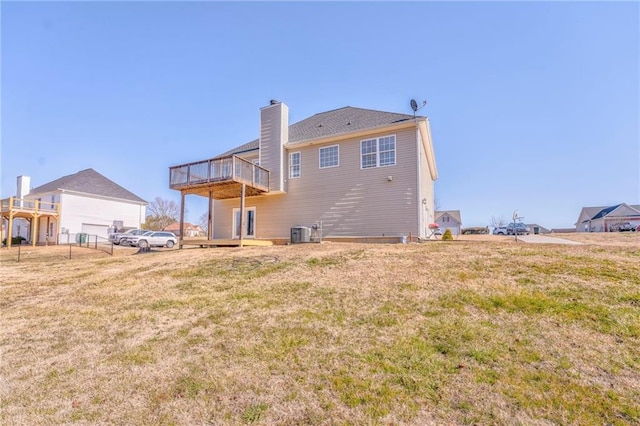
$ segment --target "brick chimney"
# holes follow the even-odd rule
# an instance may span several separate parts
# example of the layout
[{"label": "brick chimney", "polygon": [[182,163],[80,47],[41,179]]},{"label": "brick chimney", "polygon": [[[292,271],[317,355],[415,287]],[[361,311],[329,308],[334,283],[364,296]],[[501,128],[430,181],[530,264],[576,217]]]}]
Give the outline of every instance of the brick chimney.
[{"label": "brick chimney", "polygon": [[285,161],[285,151],[284,146],[288,141],[288,107],[283,103],[275,100],[271,100],[270,105],[260,109],[261,113],[259,150],[260,154],[260,166],[270,171],[270,191],[275,192],[284,192],[284,185],[285,173],[284,169]]}]

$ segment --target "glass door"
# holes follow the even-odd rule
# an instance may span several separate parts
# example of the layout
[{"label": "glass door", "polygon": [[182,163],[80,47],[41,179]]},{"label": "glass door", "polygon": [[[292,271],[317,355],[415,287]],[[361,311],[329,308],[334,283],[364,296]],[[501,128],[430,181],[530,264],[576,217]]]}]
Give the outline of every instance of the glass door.
[{"label": "glass door", "polygon": [[[245,209],[245,214],[244,227],[243,238],[255,238],[255,229],[256,207],[249,207]],[[240,215],[240,209],[236,207],[233,211],[233,238],[237,240],[240,236],[240,228],[241,224]]]}]

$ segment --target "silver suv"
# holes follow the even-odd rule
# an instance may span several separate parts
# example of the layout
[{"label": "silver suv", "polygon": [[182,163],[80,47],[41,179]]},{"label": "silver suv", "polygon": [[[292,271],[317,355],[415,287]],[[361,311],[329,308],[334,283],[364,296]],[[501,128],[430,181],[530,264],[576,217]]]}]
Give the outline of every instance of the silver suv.
[{"label": "silver suv", "polygon": [[177,243],[177,237],[172,232],[164,231],[148,231],[142,235],[130,236],[125,238],[121,243],[123,245],[137,246],[141,248],[147,248],[145,247],[155,246],[171,248]]},{"label": "silver suv", "polygon": [[519,222],[517,223],[510,223],[507,227],[507,234],[509,235],[513,235],[517,234],[520,235],[524,234],[529,235],[530,233],[530,228],[525,225],[524,223]]}]

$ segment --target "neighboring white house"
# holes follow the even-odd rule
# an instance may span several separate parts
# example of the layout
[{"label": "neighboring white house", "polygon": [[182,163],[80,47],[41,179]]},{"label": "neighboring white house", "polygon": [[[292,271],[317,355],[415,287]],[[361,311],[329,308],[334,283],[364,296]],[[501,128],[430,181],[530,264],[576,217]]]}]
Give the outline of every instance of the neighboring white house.
[{"label": "neighboring white house", "polygon": [[[206,232],[198,225],[194,225],[188,222],[183,222],[184,236],[187,237],[201,237],[206,236]],[[173,232],[176,236],[180,235],[180,222],[175,222],[164,228],[164,231],[168,231]]]},{"label": "neighboring white house", "polygon": [[19,176],[17,196],[2,200],[2,223],[7,223],[6,232],[14,236],[18,234],[17,226],[29,227],[25,237],[34,244],[65,242],[59,239],[59,235],[85,233],[107,238],[109,232],[115,228],[139,228],[145,220],[147,202],[94,170],[86,169],[71,175],[65,176],[30,190],[30,176]]},{"label": "neighboring white house", "polygon": [[461,218],[461,214],[459,210],[452,210],[448,211],[435,211],[435,223],[437,223],[443,232],[447,229],[450,229],[453,235],[461,235],[461,227],[462,223]]},{"label": "neighboring white house", "polygon": [[402,238],[410,235],[415,238],[430,237],[429,224],[434,222],[434,183],[438,175],[427,117],[350,107],[320,113],[290,125],[288,108],[283,102],[273,101],[260,110],[260,138],[211,159],[170,167],[170,188],[181,191],[183,207],[185,195],[198,195],[213,200],[209,238],[221,239],[244,238],[287,240],[296,227],[309,227],[314,230],[321,229],[323,238],[343,239],[369,237]]},{"label": "neighboring white house", "polygon": [[612,206],[588,207],[583,207],[576,223],[576,232],[607,232],[611,230],[611,226],[627,222],[640,226],[640,205],[629,205],[625,203]]}]

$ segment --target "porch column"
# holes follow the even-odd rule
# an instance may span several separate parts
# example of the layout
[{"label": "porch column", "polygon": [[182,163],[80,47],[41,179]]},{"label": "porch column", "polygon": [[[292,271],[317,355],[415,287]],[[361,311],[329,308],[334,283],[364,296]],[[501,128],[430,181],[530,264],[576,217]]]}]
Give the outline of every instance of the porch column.
[{"label": "porch column", "polygon": [[209,199],[208,220],[207,239],[212,241],[213,237],[213,191],[209,191]]},{"label": "porch column", "polygon": [[[10,209],[9,214],[8,220],[7,237],[7,247],[11,249],[11,245],[13,234],[13,214],[11,210]],[[11,205],[10,208],[11,209]]]},{"label": "porch column", "polygon": [[183,246],[184,232],[184,226],[185,198],[185,194],[182,190],[181,193],[180,215],[180,221],[179,230],[180,234],[178,238],[179,238],[179,247],[181,250]]},{"label": "porch column", "polygon": [[60,225],[60,215],[58,214],[55,218],[55,245],[58,245],[59,243]]},{"label": "porch column", "polygon": [[40,201],[35,200],[35,211],[33,216],[31,225],[32,227],[31,231],[32,237],[32,246],[34,247],[36,246],[37,238],[37,232],[39,219],[38,214],[39,209],[40,205]]},{"label": "porch column", "polygon": [[243,247],[244,222],[245,196],[246,188],[246,184],[243,183],[242,186],[241,192],[240,215],[240,222],[239,243],[239,247]]},{"label": "porch column", "polygon": [[39,220],[37,214],[34,214],[34,215],[31,220],[31,233],[32,247],[36,246],[37,235],[38,223]]}]

